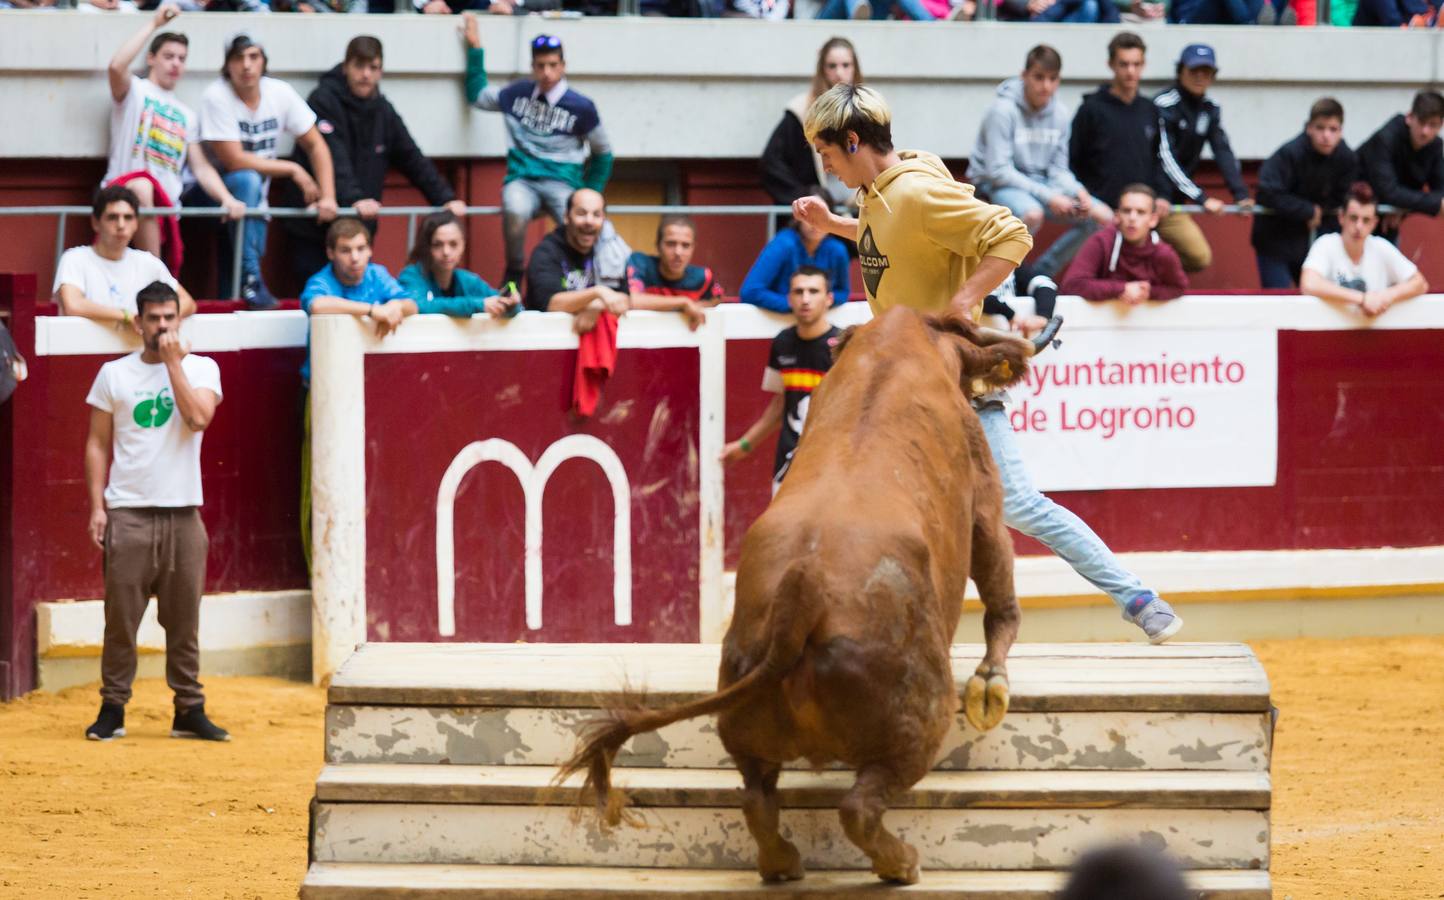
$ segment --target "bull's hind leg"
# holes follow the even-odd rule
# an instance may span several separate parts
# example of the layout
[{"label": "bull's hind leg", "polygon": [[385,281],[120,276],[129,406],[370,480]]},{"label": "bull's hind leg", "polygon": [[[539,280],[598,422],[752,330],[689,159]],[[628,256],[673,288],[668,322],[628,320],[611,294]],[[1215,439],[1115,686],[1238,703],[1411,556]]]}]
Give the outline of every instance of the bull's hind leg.
[{"label": "bull's hind leg", "polygon": [[771,882],[801,879],[805,874],[799,851],[793,844],[782,837],[779,830],[779,802],[777,792],[777,784],[780,773],[780,765],[749,757],[735,759],[744,781],[743,810],[748,827],[759,848],[758,869],[763,880]]},{"label": "bull's hind leg", "polygon": [[986,515],[986,511],[997,510],[1000,504],[979,503],[979,513],[973,531],[971,574],[985,607],[984,620],[985,654],[973,677],[966,684],[964,695],[964,714],[971,725],[981,731],[995,727],[1005,715],[1009,701],[1009,686],[1006,668],[1006,658],[1017,636],[1021,617],[1015,591],[1012,543],[999,514]]},{"label": "bull's hind leg", "polygon": [[859,769],[855,785],[842,801],[840,808],[840,818],[847,837],[871,859],[873,872],[884,880],[907,884],[919,881],[919,859],[917,850],[887,830],[881,821],[890,800],[903,787],[889,768],[873,765]]}]

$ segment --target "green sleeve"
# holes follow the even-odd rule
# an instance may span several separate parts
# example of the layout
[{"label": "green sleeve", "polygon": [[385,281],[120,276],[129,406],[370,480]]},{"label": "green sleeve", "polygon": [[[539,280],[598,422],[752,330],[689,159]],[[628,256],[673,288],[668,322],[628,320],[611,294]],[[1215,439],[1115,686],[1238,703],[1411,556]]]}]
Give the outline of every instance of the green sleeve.
[{"label": "green sleeve", "polygon": [[599,193],[603,192],[613,170],[614,156],[609,152],[603,154],[591,155],[585,165],[583,175],[583,183],[585,187],[595,190]]},{"label": "green sleeve", "polygon": [[465,83],[466,95],[468,104],[475,104],[488,83],[484,64],[484,48],[474,48],[468,47],[466,51],[466,66]]}]

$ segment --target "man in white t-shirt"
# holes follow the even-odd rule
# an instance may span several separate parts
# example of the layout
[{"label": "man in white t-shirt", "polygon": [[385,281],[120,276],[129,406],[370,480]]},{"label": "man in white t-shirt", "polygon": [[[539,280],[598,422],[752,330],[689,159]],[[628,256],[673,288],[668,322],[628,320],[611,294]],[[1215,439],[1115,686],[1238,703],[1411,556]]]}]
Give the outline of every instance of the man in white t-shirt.
[{"label": "man in white t-shirt", "polygon": [[[299,185],[305,202],[316,209],[320,223],[333,220],[337,212],[332,156],[319,131],[315,114],[290,84],[265,76],[268,60],[263,47],[244,31],[227,39],[222,76],[203,93],[200,117],[203,145],[222,173],[227,189],[250,208],[264,207],[271,177],[289,178]],[[272,308],[276,302],[261,280],[260,264],[266,238],[267,222],[255,217],[245,222],[240,295],[251,308]],[[279,159],[279,140],[286,135],[293,136],[311,161],[314,176],[296,162]],[[221,261],[225,272],[230,270],[223,253]]]},{"label": "man in white t-shirt", "polygon": [[[153,36],[146,54],[146,77],[142,80],[129,70],[150,35],[179,15],[175,6],[162,6],[152,19],[118,49],[109,64],[108,75],[112,100],[109,161],[102,185],[123,184],[133,190],[143,207],[180,207],[183,188],[182,174],[187,165],[202,190],[227,211],[228,219],[239,219],[246,206],[230,194],[216,170],[199,147],[199,123],[193,111],[175,95],[176,86],[185,71],[189,40],[182,34],[167,31]],[[142,218],[134,242],[137,248],[160,256],[162,243],[160,223],[153,217]]]},{"label": "man in white t-shirt", "polygon": [[179,297],[168,285],[157,281],[140,290],[135,328],[143,340],[143,349],[102,365],[86,400],[92,411],[85,449],[85,479],[90,502],[89,537],[103,553],[105,629],[102,656],[102,705],[96,721],[86,731],[87,739],[105,741],[124,735],[124,707],[129,700],[137,663],[136,635],[151,595],[156,597],[158,618],[166,633],[166,679],[174,694],[175,713],[170,736],[226,741],[230,735],[207,718],[199,675],[198,615],[205,582],[208,537],[199,511],[203,501],[200,462],[202,438],[222,398],[218,365],[211,359],[190,354],[180,335]]},{"label": "man in white t-shirt", "polygon": [[196,310],[194,300],[174,279],[164,264],[154,255],[128,246],[137,229],[139,201],[129,188],[113,186],[100,189],[93,204],[91,221],[96,237],[93,245],[68,249],[59,259],[52,293],[63,314],[81,316],[120,328],[128,328],[137,311],[136,296],[142,288],[154,281],[164,282],[176,291],[180,298],[180,316],[188,316]]},{"label": "man in white t-shirt", "polygon": [[1372,234],[1378,222],[1377,203],[1371,185],[1358,181],[1350,188],[1340,220],[1341,232],[1322,235],[1315,240],[1303,264],[1300,285],[1301,292],[1323,299],[1356,306],[1367,316],[1378,316],[1395,303],[1421,295],[1428,290],[1428,284],[1415,264],[1404,256],[1393,244]]}]

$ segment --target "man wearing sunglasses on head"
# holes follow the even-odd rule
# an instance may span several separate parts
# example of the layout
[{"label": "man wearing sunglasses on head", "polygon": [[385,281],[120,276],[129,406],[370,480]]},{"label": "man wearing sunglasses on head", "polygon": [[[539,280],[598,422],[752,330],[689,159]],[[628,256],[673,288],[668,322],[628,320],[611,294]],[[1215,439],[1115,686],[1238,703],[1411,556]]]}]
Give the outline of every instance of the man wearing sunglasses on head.
[{"label": "man wearing sunglasses on head", "polygon": [[503,87],[488,86],[478,19],[469,13],[464,14],[463,34],[467,43],[466,95],[469,103],[479,109],[503,113],[510,144],[502,196],[506,270],[500,283],[520,282],[523,273],[525,231],[531,220],[544,211],[560,224],[565,220],[567,200],[579,187],[603,192],[613,166],[613,153],[593,101],[569,88],[565,75],[565,61],[560,38],[539,34],[531,43],[531,79],[521,79]]}]

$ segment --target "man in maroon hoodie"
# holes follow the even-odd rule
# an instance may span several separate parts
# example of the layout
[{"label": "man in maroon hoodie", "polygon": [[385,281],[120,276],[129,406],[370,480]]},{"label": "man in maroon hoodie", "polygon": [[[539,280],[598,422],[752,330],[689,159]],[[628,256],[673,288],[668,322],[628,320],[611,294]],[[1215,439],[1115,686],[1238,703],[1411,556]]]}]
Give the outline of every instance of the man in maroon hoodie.
[{"label": "man in maroon hoodie", "polygon": [[1187,290],[1187,280],[1179,257],[1174,249],[1161,241],[1154,230],[1158,223],[1154,191],[1150,186],[1134,183],[1122,189],[1114,225],[1091,235],[1072,261],[1059,289],[1060,294],[1080,296],[1088,300],[1121,300],[1133,306],[1149,300],[1167,300],[1179,298]]}]

